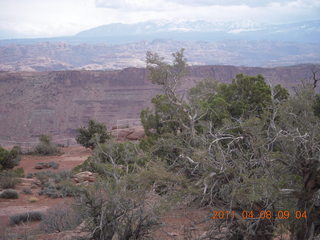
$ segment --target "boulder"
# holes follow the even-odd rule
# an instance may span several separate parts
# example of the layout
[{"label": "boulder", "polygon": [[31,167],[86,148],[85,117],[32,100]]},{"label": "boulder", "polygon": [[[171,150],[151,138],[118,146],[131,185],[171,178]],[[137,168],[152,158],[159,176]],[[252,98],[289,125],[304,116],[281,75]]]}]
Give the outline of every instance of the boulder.
[{"label": "boulder", "polygon": [[137,126],[135,127],[127,128],[123,128],[113,129],[111,132],[112,136],[116,137],[118,141],[134,141],[142,139],[145,136],[143,127],[141,126]]},{"label": "boulder", "polygon": [[116,136],[118,140],[122,140],[127,138],[126,137],[130,134],[134,132],[134,129],[132,128],[127,128],[123,129],[116,129],[112,131],[112,134],[115,138]]},{"label": "boulder", "polygon": [[134,131],[126,137],[129,140],[138,140],[142,139],[145,135],[144,130],[142,126],[141,126],[134,128]]},{"label": "boulder", "polygon": [[91,182],[95,182],[96,176],[92,172],[88,171],[84,171],[74,175],[73,178],[76,183]]}]

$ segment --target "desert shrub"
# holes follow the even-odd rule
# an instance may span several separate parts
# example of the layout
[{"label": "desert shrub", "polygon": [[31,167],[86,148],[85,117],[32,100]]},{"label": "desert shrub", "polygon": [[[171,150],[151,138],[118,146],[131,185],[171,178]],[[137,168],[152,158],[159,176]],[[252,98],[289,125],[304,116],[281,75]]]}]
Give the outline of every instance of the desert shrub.
[{"label": "desert shrub", "polygon": [[49,171],[41,171],[43,172],[38,172],[33,174],[40,182],[41,186],[42,186],[46,183],[48,183],[50,178],[54,178],[55,174],[53,172]]},{"label": "desert shrub", "polygon": [[58,169],[59,165],[57,162],[51,161],[53,162],[38,162],[35,167],[35,169],[45,169],[49,168]]},{"label": "desert shrub", "polygon": [[60,153],[59,149],[55,146],[54,145],[50,145],[42,143],[40,143],[35,147],[34,152],[35,154],[42,155],[58,155]]},{"label": "desert shrub", "polygon": [[19,197],[18,193],[14,190],[10,189],[6,189],[8,190],[5,190],[0,194],[0,198],[9,199],[18,199]]},{"label": "desert shrub", "polygon": [[12,225],[17,225],[21,223],[35,221],[41,221],[43,217],[43,213],[36,211],[31,211],[33,212],[29,212],[18,214],[11,216],[10,215],[9,224]]},{"label": "desert shrub", "polygon": [[123,176],[136,171],[147,163],[148,159],[145,154],[141,150],[138,145],[129,142],[121,143],[111,140],[103,144],[97,144],[96,148],[93,151],[91,156],[84,162],[80,165],[73,169],[74,172],[84,171],[88,171],[98,173],[100,177],[107,178],[115,180],[120,178]]},{"label": "desert shrub", "polygon": [[50,167],[54,169],[58,169],[59,165],[57,162],[51,161],[53,162],[50,162],[48,163]]},{"label": "desert shrub", "polygon": [[63,181],[59,183],[58,188],[61,193],[61,196],[64,197],[72,197],[79,193],[78,192],[80,188],[81,187],[76,186],[72,181]]},{"label": "desert shrub", "polygon": [[19,177],[23,178],[25,176],[24,171],[24,169],[22,168],[17,168],[12,170],[17,177]]},{"label": "desert shrub", "polygon": [[54,145],[51,141],[51,137],[47,135],[41,135],[39,138],[39,142],[35,147],[33,152],[34,154],[43,155],[57,155],[61,153],[59,149],[55,143]]},{"label": "desert shrub", "polygon": [[34,177],[34,173],[28,173],[26,176],[26,178],[33,178]]},{"label": "desert shrub", "polygon": [[0,172],[0,187],[4,189],[15,188],[15,187],[19,182],[20,184],[20,179],[17,178],[17,174],[13,171],[11,170],[9,171],[8,170]]},{"label": "desert shrub", "polygon": [[56,185],[53,183],[51,183],[49,184],[42,189],[38,194],[41,195],[45,195],[51,198],[57,198],[62,197],[62,196],[58,190]]},{"label": "desert shrub", "polygon": [[27,194],[28,195],[32,194],[32,190],[29,188],[23,188],[22,191],[23,194]]},{"label": "desert shrub", "polygon": [[35,197],[30,197],[29,200],[30,203],[34,203],[39,201],[39,199]]},{"label": "desert shrub", "polygon": [[72,178],[72,174],[70,171],[66,171],[65,170],[58,172],[46,171],[38,172],[33,174],[33,176],[34,176],[42,183],[48,182],[50,178],[51,179],[55,181],[55,182],[59,182],[64,180],[68,180]]},{"label": "desert shrub", "polygon": [[59,181],[58,183],[54,182],[51,182],[45,186],[43,188],[38,194],[41,195],[45,195],[51,198],[57,198],[72,197],[76,195],[80,187],[75,186],[73,182],[69,181]]},{"label": "desert shrub", "polygon": [[9,151],[5,149],[0,146],[0,170],[3,169],[11,169],[19,164],[19,163],[21,159],[20,154],[21,150],[20,147],[16,146],[14,147]]},{"label": "desert shrub", "polygon": [[87,128],[83,127],[78,129],[78,135],[76,138],[77,143],[78,143],[84,146],[84,147],[93,149],[96,145],[96,143],[105,143],[106,141],[107,140],[111,138],[111,134],[107,133],[107,129],[105,125],[96,121],[92,120],[91,119],[88,123],[88,127]]},{"label": "desert shrub", "polygon": [[46,233],[59,232],[67,230],[73,229],[79,225],[82,221],[83,220],[80,214],[71,207],[67,205],[61,204],[59,204],[47,210],[47,212],[45,213],[40,225],[40,230]]},{"label": "desert shrub", "polygon": [[34,174],[38,180],[39,180],[42,187],[41,191],[37,194],[41,195],[45,195],[51,198],[70,197],[74,196],[77,192],[79,187],[75,186],[72,180],[71,181],[72,175],[70,171],[63,171],[55,173],[56,172],[47,171],[45,172],[39,172]]},{"label": "desert shrub", "polygon": [[123,190],[119,185],[111,185],[105,182],[95,184],[95,188],[84,190],[82,195],[78,199],[78,204],[83,214],[87,217],[88,227],[92,233],[93,239],[100,240],[117,238],[118,239],[145,239],[149,236],[149,231],[157,225],[158,221],[153,208],[146,209],[144,204],[145,196],[142,192],[136,191],[132,192]]},{"label": "desert shrub", "polygon": [[65,170],[61,171],[57,173],[56,173],[55,177],[56,175],[56,179],[59,179],[61,181],[66,180],[70,180],[72,177],[73,176],[71,171],[70,171]]}]

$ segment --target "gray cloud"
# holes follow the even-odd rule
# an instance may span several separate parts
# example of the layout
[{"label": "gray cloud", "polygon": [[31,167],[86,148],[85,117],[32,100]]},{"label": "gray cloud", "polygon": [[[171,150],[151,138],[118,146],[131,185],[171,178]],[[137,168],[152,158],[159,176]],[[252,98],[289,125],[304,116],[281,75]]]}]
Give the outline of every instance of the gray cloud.
[{"label": "gray cloud", "polygon": [[164,21],[191,21],[202,20],[210,22],[234,22],[265,23],[270,24],[296,22],[310,20],[319,19],[320,5],[320,0],[246,0],[242,1],[230,0],[116,0],[57,0],[53,1],[49,0],[0,0],[0,38],[13,37],[19,36],[22,37],[30,36],[37,37],[71,35],[83,30],[101,25],[113,23],[133,23],[157,20]]},{"label": "gray cloud", "polygon": [[233,5],[245,5],[253,7],[265,6],[271,3],[276,2],[281,3],[285,3],[295,1],[293,0],[284,0],[280,1],[274,0],[246,0],[242,1],[232,0],[170,0],[168,1],[175,2],[180,4],[199,5],[211,6],[216,5],[222,6]]},{"label": "gray cloud", "polygon": [[215,6],[246,5],[252,7],[260,7],[265,6],[269,4],[275,3],[282,4],[291,2],[295,2],[295,0],[245,0],[241,1],[233,0],[165,0],[159,1],[155,0],[151,1],[145,0],[120,0],[116,1],[108,0],[96,0],[96,6],[102,8],[112,8],[119,9],[117,8],[130,9],[142,9],[140,8],[146,9],[153,6],[159,5],[160,1],[163,7],[164,4],[177,4],[185,6]]}]

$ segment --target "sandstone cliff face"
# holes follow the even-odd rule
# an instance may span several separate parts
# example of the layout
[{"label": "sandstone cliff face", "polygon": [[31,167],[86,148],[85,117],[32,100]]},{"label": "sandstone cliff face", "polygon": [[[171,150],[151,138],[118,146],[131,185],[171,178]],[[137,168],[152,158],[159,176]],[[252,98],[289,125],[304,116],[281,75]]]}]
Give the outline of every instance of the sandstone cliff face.
[{"label": "sandstone cliff face", "polygon": [[[77,128],[86,124],[89,119],[94,119],[106,123],[109,129],[115,124],[117,119],[139,118],[140,112],[143,108],[150,106],[150,99],[161,92],[161,88],[150,83],[147,78],[146,69],[128,68],[120,71],[65,71],[43,72],[20,72],[16,73],[0,72],[0,140],[26,141],[36,137],[41,134],[50,134],[55,138],[73,137]],[[284,67],[271,69],[227,66],[199,66],[190,68],[190,75],[183,82],[181,89],[188,89],[203,78],[212,78],[220,81],[229,82],[238,72],[252,75],[262,74],[273,84],[280,83],[288,87],[295,85],[302,79],[309,79],[311,75],[311,70],[315,65],[299,65],[291,67]]]}]

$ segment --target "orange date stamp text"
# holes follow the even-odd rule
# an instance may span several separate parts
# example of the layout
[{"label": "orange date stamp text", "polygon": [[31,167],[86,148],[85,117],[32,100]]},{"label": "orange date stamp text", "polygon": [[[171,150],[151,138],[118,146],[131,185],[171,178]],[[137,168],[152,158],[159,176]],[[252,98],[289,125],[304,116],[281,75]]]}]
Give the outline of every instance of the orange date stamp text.
[{"label": "orange date stamp text", "polygon": [[211,219],[221,220],[234,219],[236,218],[236,215],[241,218],[245,220],[252,220],[256,219],[257,220],[261,219],[262,220],[266,219],[271,220],[271,219],[278,220],[285,220],[290,218],[299,219],[307,219],[307,211],[305,210],[301,210],[303,211],[298,210],[291,212],[287,210],[281,210],[273,212],[269,210],[264,210],[256,212],[254,211],[247,211],[245,210],[241,212],[237,212],[237,215],[235,211],[229,211],[215,210],[211,212]]}]

